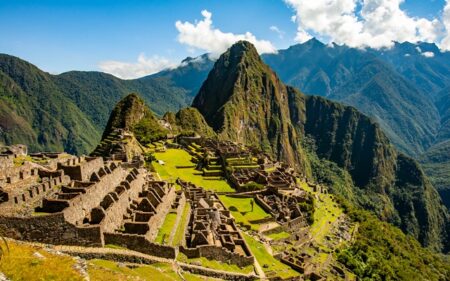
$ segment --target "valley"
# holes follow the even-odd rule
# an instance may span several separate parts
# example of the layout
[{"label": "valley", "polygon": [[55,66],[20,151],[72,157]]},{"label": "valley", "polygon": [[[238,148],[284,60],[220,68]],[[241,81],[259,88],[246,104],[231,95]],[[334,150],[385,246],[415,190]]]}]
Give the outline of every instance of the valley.
[{"label": "valley", "polygon": [[[0,231],[8,239],[2,245],[1,272],[11,279],[24,279],[33,271],[17,271],[7,266],[9,243],[16,251],[24,251],[37,266],[57,254],[64,256],[67,264],[62,270],[75,280],[88,276],[93,280],[100,280],[109,274],[120,274],[125,278],[144,280],[151,274],[170,280],[301,280],[409,280],[413,279],[446,280],[450,275],[448,258],[450,227],[450,217],[437,192],[416,161],[396,149],[379,124],[356,109],[318,96],[309,96],[284,83],[261,58],[251,43],[240,40],[222,54],[199,89],[190,107],[179,108],[156,115],[145,98],[131,92],[115,102],[103,131],[88,155],[77,155],[71,150],[64,152],[36,152],[37,146],[29,150],[23,145],[4,145],[0,154]],[[70,136],[71,142],[88,139]],[[51,278],[53,270],[39,274]],[[91,130],[87,125],[80,133]]]}]

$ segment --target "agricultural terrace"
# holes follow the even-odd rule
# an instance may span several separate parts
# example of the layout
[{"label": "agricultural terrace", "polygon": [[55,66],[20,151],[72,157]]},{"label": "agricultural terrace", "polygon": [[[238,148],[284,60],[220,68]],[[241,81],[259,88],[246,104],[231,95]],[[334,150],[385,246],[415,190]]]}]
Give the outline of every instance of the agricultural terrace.
[{"label": "agricultural terrace", "polygon": [[153,163],[155,169],[163,179],[173,183],[178,178],[179,178],[185,181],[191,182],[207,190],[211,190],[217,192],[236,192],[228,183],[228,182],[221,177],[204,177],[201,171],[195,170],[196,164],[191,161],[192,156],[189,153],[182,149],[168,149],[164,152],[158,152],[154,153],[156,160],[161,160]]},{"label": "agricultural terrace", "polygon": [[[253,198],[235,198],[223,195],[225,196],[218,196],[222,202],[231,213],[235,219],[237,223],[249,229],[257,231],[259,230],[260,224],[252,222],[259,220],[271,217],[271,215],[266,212],[255,202]],[[253,208],[251,203],[253,200]]]}]

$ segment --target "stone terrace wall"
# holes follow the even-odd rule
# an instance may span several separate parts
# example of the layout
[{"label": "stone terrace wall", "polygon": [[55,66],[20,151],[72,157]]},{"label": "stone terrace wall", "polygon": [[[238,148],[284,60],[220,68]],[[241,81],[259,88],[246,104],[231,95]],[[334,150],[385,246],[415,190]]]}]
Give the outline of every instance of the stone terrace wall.
[{"label": "stone terrace wall", "polygon": [[156,214],[151,217],[149,222],[150,228],[146,235],[146,236],[150,241],[154,241],[155,237],[156,238],[160,228],[164,222],[165,219],[168,213],[170,212],[172,203],[174,202],[176,195],[175,189],[174,187],[170,187],[168,192],[162,199],[162,203],[158,205],[157,209]]},{"label": "stone terrace wall", "polygon": [[80,156],[82,157],[68,159],[65,163],[58,163],[58,170],[63,169],[65,173],[70,176],[72,180],[86,181],[90,180],[91,175],[98,170],[104,166],[103,158],[99,157],[90,157]]},{"label": "stone terrace wall", "polygon": [[67,184],[70,182],[70,178],[66,175],[62,175],[62,176],[51,178],[39,184],[31,186],[25,189],[19,189],[15,192],[11,192],[8,204],[16,204],[28,203],[31,201],[39,201],[47,195],[53,191],[54,187]]},{"label": "stone terrace wall", "polygon": [[[105,218],[100,222],[101,227],[104,232],[112,232],[120,226],[122,222],[122,217],[126,212],[129,206],[130,202],[137,198],[142,190],[142,186],[144,185],[145,179],[146,174],[141,171],[141,173],[136,173],[136,178],[130,182],[128,179],[123,180],[129,183],[129,189],[126,189],[125,186],[121,186],[126,190],[118,196],[118,201],[113,203],[105,212]],[[103,209],[100,205],[99,207]]]},{"label": "stone terrace wall", "polygon": [[56,213],[44,216],[28,217],[0,217],[0,227],[5,230],[5,236],[8,237],[19,240],[32,241],[51,244],[84,245],[82,246],[103,246],[103,238],[99,227],[78,228],[71,224],[66,222],[63,213]]},{"label": "stone terrace wall", "polygon": [[177,249],[173,247],[156,244],[151,242],[143,236],[139,235],[132,234],[110,233],[104,233],[105,244],[111,244],[120,246],[143,253],[155,256],[171,259],[175,259],[177,255]]},{"label": "stone terrace wall", "polygon": [[8,168],[13,167],[13,163],[14,155],[0,155],[0,170],[2,170]]},{"label": "stone terrace wall", "polygon": [[229,251],[223,247],[219,247],[212,245],[202,245],[195,248],[187,248],[180,246],[179,250],[189,258],[195,258],[204,257],[208,259],[215,260],[223,262],[235,264],[241,267],[249,266],[254,264],[254,256],[245,256],[235,253]]},{"label": "stone terrace wall", "polygon": [[98,206],[103,198],[110,192],[113,191],[116,186],[119,185],[124,178],[127,174],[127,171],[119,167],[110,172],[110,174],[106,174],[102,177],[100,182],[95,183],[92,187],[87,188],[86,193],[80,195],[70,200],[70,206],[63,211],[68,222],[75,224],[83,220],[89,213],[93,208]]}]

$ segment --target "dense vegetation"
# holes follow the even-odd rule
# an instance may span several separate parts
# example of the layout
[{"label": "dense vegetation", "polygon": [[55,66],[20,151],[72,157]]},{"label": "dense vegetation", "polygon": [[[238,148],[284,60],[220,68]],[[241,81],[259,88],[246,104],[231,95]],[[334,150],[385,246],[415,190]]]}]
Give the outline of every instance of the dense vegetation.
[{"label": "dense vegetation", "polygon": [[422,248],[418,242],[410,236],[406,235],[397,228],[385,222],[379,220],[369,212],[354,207],[344,199],[340,198],[339,202],[351,219],[358,223],[358,230],[352,244],[343,248],[336,253],[338,260],[342,263],[363,280],[449,280],[450,276],[450,263],[448,257],[433,253],[427,249]]},{"label": "dense vegetation", "polygon": [[132,132],[136,138],[141,144],[146,145],[158,140],[165,138],[168,132],[159,124],[158,120],[143,100],[136,94],[129,94],[117,103],[111,114],[103,134],[102,138],[106,138],[108,136],[116,129],[123,129]]},{"label": "dense vegetation", "polygon": [[198,134],[202,136],[209,137],[215,136],[215,134],[211,127],[209,127],[201,113],[195,108],[191,107],[181,108],[176,114],[168,112],[164,115],[163,119],[171,125],[172,131],[174,133],[185,135],[189,135]]},{"label": "dense vegetation", "polygon": [[[12,56],[0,54],[0,143],[8,144],[19,143],[27,144],[31,151],[65,151],[76,154],[89,153],[99,140],[101,133],[107,122],[111,110],[120,99],[131,92],[138,92],[156,114],[161,116],[168,111],[176,111],[185,106],[191,101],[195,86],[191,89],[182,82],[182,76],[186,75],[190,77],[197,75],[198,79],[192,81],[203,80],[206,71],[199,67],[200,60],[192,61],[185,61],[174,73],[168,72],[163,72],[158,75],[145,77],[133,80],[122,80],[108,74],[97,72],[85,72],[73,71],[57,75],[51,75],[20,59]],[[204,63],[206,70],[211,62],[205,57]]]}]

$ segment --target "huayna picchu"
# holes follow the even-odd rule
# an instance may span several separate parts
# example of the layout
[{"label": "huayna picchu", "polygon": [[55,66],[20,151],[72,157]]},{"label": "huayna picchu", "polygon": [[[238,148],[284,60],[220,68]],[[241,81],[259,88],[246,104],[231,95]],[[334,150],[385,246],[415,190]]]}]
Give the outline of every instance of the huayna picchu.
[{"label": "huayna picchu", "polygon": [[[39,269],[44,260],[57,256],[75,268],[67,279],[94,280],[103,274],[120,274],[119,280],[131,280],[133,276],[141,280],[287,280],[450,280],[450,262],[446,254],[450,248],[450,223],[448,211],[417,163],[396,150],[376,123],[355,109],[320,97],[305,95],[280,81],[276,74],[264,63],[251,43],[242,40],[234,44],[217,60],[190,107],[167,113],[159,120],[139,94],[130,94],[122,98],[112,110],[100,142],[89,156],[79,156],[61,152],[28,152],[25,145],[3,146],[0,155],[0,231],[13,251],[28,251],[30,259],[39,259],[32,265]],[[20,262],[4,250],[0,270],[7,276],[17,276],[13,268],[4,265]],[[51,278],[42,270],[44,280]]]}]

